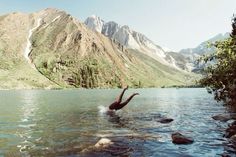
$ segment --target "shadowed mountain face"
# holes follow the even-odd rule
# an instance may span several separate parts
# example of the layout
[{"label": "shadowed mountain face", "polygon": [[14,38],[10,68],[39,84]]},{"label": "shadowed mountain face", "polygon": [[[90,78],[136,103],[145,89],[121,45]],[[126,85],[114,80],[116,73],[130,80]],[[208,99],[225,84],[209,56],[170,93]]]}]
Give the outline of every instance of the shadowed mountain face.
[{"label": "shadowed mountain face", "polygon": [[193,75],[179,70],[143,53],[138,49],[131,49],[125,48],[121,45],[105,36],[90,29],[84,24],[65,12],[54,9],[47,9],[31,14],[14,13],[0,16],[0,32],[1,36],[0,43],[0,65],[0,88],[47,88],[70,87],[83,87],[87,88],[108,87],[120,87],[127,84],[133,87],[154,87],[177,85],[184,85],[191,82]]}]

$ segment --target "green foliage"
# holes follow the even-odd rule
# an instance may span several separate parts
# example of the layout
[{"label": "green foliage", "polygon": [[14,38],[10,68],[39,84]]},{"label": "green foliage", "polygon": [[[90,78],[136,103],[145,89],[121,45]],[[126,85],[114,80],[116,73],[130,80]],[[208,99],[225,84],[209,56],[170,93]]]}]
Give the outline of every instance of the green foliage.
[{"label": "green foliage", "polygon": [[235,24],[236,26],[236,17],[234,17],[232,27],[233,25],[233,30],[230,37],[228,39],[221,41],[216,42],[212,44],[211,43],[212,47],[216,48],[216,52],[206,55],[201,58],[201,61],[207,63],[207,67],[204,69],[205,75],[200,81],[200,85],[201,84],[208,87],[209,91],[210,92],[214,93],[216,101],[217,100],[222,100],[230,104],[235,105],[236,99],[236,35],[235,33],[236,29]]},{"label": "green foliage", "polygon": [[89,60],[85,62],[83,63],[85,64],[81,64],[81,65],[74,74],[73,77],[74,82],[74,86],[79,87],[90,88],[94,88],[98,87],[98,75],[99,71],[98,70],[97,61],[95,60]]}]

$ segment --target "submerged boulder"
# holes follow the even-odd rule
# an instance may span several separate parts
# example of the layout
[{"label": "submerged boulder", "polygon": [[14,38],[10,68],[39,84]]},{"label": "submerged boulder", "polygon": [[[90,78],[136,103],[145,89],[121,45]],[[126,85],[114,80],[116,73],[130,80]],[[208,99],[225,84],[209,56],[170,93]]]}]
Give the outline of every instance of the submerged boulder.
[{"label": "submerged boulder", "polygon": [[169,118],[163,118],[158,120],[157,121],[157,122],[161,123],[165,123],[163,124],[168,123],[169,123],[173,121],[175,119]]},{"label": "submerged boulder", "polygon": [[177,133],[173,133],[171,136],[172,138],[172,142],[176,144],[190,144],[194,142],[194,140],[192,138],[188,137],[185,136],[178,132],[175,132]]},{"label": "submerged boulder", "polygon": [[113,144],[113,143],[110,139],[106,138],[101,138],[95,145],[96,148],[101,148],[106,147]]}]

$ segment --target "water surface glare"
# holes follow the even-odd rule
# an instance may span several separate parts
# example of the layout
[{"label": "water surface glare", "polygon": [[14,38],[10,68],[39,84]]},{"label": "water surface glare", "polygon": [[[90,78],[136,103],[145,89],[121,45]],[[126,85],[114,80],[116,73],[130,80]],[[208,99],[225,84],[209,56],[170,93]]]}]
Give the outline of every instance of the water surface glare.
[{"label": "water surface glare", "polygon": [[[106,114],[106,108],[115,98],[121,91],[121,89],[105,90],[18,90],[0,91],[0,156],[99,156],[130,156],[134,157],[145,156],[158,156],[162,157],[177,156],[219,156],[226,151],[224,145],[226,140],[223,136],[227,123],[215,121],[211,118],[214,115],[226,112],[224,107],[213,100],[212,96],[207,93],[205,89],[129,89],[123,98],[126,98],[135,91],[141,94],[135,97],[124,109],[111,115]],[[172,143],[170,134],[177,131],[193,138],[195,142],[189,145],[176,145]],[[93,146],[102,138],[108,138],[114,143],[106,148],[97,148]],[[174,118],[174,121],[168,124],[162,124],[157,121],[162,117]]]}]

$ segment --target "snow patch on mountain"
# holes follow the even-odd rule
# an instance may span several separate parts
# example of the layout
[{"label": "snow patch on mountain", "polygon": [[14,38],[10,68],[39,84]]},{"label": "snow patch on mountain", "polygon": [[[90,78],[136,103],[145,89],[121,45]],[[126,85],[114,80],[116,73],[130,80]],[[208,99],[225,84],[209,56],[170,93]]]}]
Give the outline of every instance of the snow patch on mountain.
[{"label": "snow patch on mountain", "polygon": [[57,17],[52,20],[52,23],[56,21],[56,20],[60,18],[61,15],[58,15]]},{"label": "snow patch on mountain", "polygon": [[31,63],[29,56],[29,55],[31,51],[31,47],[32,43],[31,43],[30,39],[34,30],[36,30],[41,24],[41,19],[42,21],[41,17],[39,20],[38,18],[37,25],[36,26],[29,30],[27,41],[27,44],[24,52],[24,56],[26,60],[30,63]]},{"label": "snow patch on mountain", "polygon": [[180,69],[176,64],[176,63],[175,59],[171,56],[170,57],[170,62],[168,63],[171,63],[175,68],[180,70]]},{"label": "snow patch on mountain", "polygon": [[48,26],[58,20],[61,16],[62,15],[58,15],[58,16],[54,18],[51,22],[48,22],[45,26],[44,24],[43,28],[49,27]]}]

